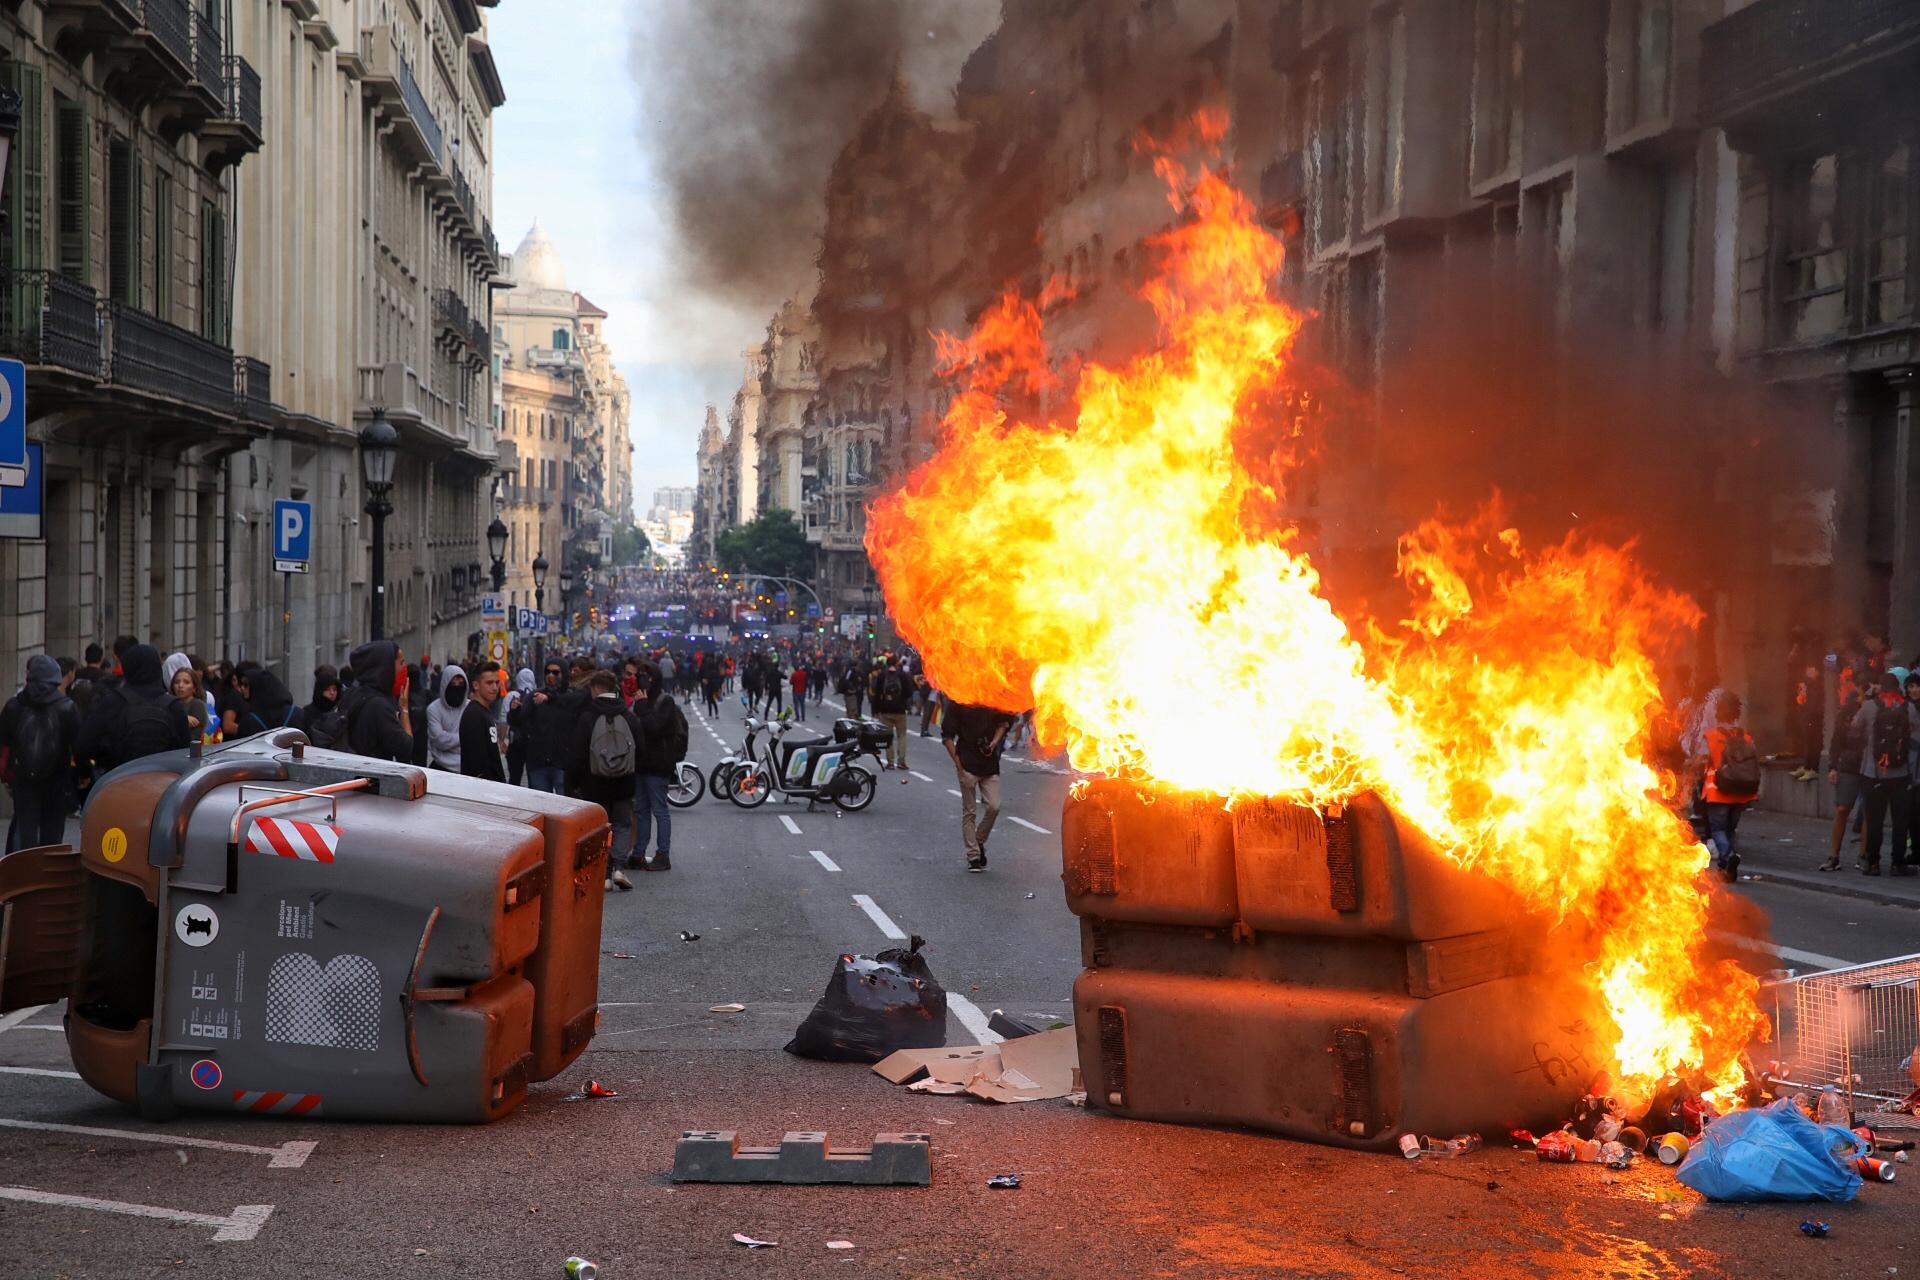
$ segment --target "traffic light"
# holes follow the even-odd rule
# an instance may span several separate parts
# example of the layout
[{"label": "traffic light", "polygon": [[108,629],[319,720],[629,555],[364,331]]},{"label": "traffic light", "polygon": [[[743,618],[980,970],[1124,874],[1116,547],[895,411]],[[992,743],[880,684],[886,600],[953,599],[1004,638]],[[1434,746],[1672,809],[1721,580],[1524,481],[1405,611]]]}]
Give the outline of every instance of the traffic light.
[{"label": "traffic light", "polygon": [[572,628],[576,630],[580,628],[582,620],[582,615],[580,611],[576,610],[572,612],[571,622]]}]

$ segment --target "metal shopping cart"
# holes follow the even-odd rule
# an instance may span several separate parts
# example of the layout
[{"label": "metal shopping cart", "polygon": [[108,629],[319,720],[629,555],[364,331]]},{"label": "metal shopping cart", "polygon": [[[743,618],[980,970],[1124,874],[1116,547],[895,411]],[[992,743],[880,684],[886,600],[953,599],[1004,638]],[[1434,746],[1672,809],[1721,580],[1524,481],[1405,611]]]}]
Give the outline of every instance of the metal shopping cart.
[{"label": "metal shopping cart", "polygon": [[1776,1027],[1791,1079],[1813,1090],[1832,1085],[1840,1089],[1855,1119],[1879,1129],[1920,1129],[1920,1013],[1920,954],[1792,977],[1774,985]]}]

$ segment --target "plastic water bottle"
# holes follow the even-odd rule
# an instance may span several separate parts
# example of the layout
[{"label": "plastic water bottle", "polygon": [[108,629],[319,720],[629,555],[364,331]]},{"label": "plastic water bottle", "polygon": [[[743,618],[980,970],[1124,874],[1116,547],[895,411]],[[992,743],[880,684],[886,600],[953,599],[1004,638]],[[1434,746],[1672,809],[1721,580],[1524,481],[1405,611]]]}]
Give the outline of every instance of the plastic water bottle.
[{"label": "plastic water bottle", "polygon": [[1819,1123],[1845,1126],[1848,1122],[1848,1114],[1846,1105],[1835,1088],[1828,1086],[1819,1096],[1816,1108],[1815,1118]]},{"label": "plastic water bottle", "polygon": [[1428,1138],[1423,1143],[1422,1155],[1431,1158],[1452,1158],[1464,1155],[1480,1150],[1483,1144],[1479,1134],[1461,1134],[1445,1140]]}]

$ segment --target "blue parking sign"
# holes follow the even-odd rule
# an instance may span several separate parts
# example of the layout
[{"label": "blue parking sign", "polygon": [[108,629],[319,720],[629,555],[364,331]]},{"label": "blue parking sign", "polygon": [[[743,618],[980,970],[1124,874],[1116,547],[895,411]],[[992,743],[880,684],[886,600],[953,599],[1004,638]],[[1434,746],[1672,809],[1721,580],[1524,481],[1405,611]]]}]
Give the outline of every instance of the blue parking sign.
[{"label": "blue parking sign", "polygon": [[0,487],[0,539],[42,540],[44,536],[45,488],[43,444],[32,443],[26,449],[25,483]]},{"label": "blue parking sign", "polygon": [[274,506],[274,567],[278,572],[303,573],[308,571],[311,556],[312,534],[312,506],[308,501],[276,500]]},{"label": "blue parking sign", "polygon": [[27,402],[24,363],[13,359],[0,359],[0,486],[12,487],[26,484],[27,452]]}]

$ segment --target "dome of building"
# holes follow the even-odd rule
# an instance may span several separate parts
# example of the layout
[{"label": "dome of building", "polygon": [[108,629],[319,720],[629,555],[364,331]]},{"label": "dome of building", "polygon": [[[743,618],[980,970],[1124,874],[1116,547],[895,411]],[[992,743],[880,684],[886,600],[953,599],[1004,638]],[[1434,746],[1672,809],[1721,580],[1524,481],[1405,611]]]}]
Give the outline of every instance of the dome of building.
[{"label": "dome of building", "polygon": [[536,219],[534,224],[513,255],[515,282],[521,288],[568,290],[565,272],[556,248]]}]

